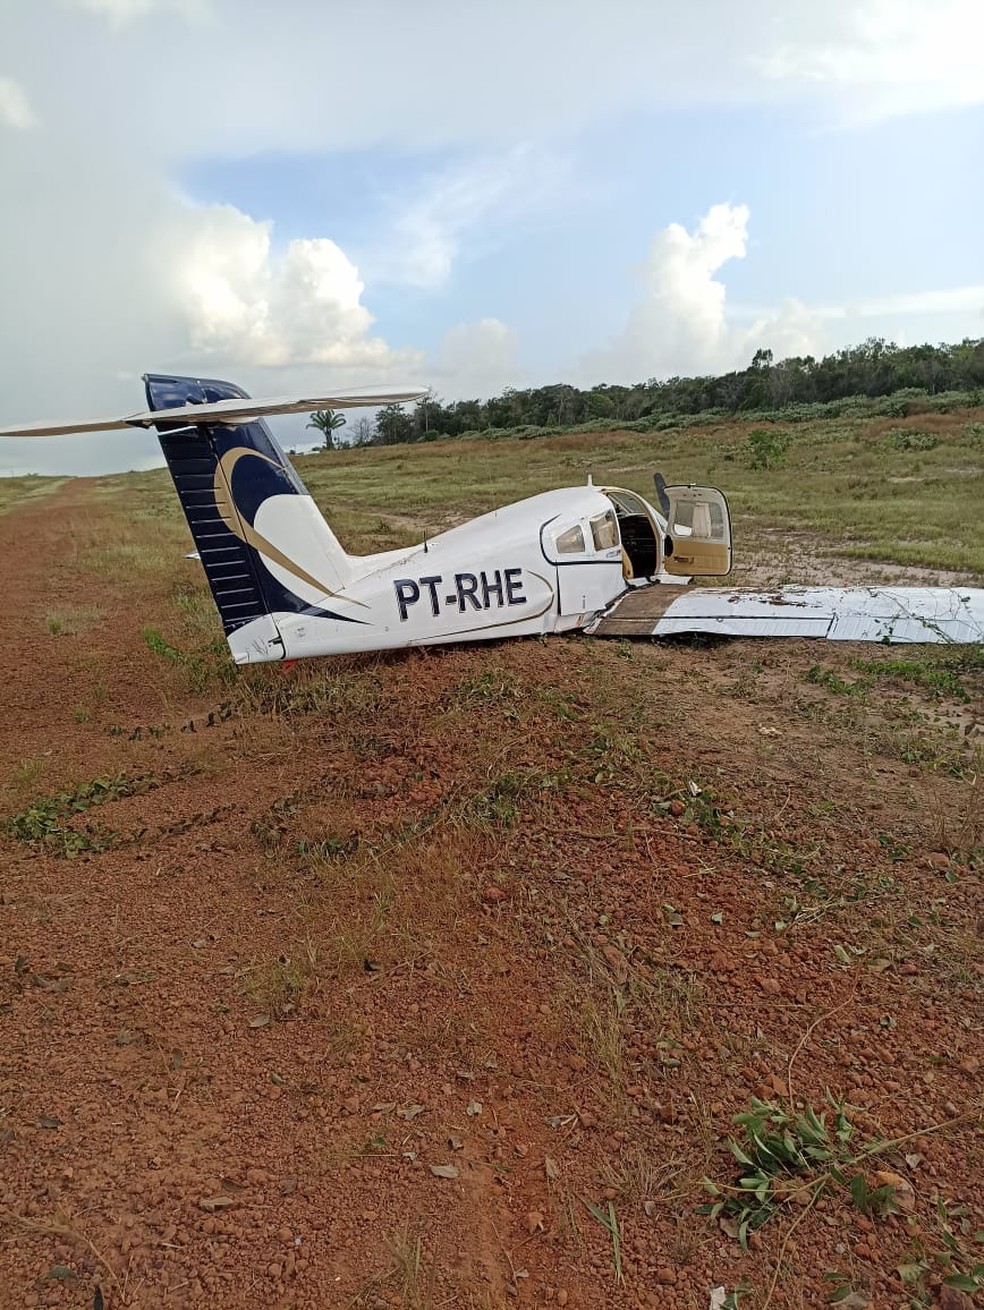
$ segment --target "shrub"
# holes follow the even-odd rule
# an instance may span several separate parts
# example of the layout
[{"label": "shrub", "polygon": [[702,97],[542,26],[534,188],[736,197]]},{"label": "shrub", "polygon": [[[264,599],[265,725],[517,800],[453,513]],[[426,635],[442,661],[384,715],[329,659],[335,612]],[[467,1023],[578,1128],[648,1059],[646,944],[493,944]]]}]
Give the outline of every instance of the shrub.
[{"label": "shrub", "polygon": [[747,448],[750,467],[754,469],[765,469],[781,467],[785,459],[785,454],[790,439],[788,434],[770,429],[761,428],[752,430],[748,435]]}]

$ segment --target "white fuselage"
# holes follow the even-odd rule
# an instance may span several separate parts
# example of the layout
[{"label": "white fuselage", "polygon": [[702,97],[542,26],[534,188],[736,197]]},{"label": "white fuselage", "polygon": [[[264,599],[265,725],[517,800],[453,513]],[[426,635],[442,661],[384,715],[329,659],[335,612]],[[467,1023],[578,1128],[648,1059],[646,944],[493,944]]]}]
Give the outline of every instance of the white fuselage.
[{"label": "white fuselage", "polygon": [[[322,589],[290,579],[290,586],[310,605],[309,611],[267,614],[230,634],[229,642],[237,663],[546,633],[581,628],[625,590],[631,581],[611,500],[602,490],[584,486],[547,492],[499,509],[410,548],[367,557],[348,557],[348,578]],[[317,558],[317,538],[296,528],[314,508],[308,497],[272,497],[262,505],[255,524],[267,540],[284,549],[310,579],[323,577],[328,558]],[[661,562],[665,520],[646,502]],[[265,566],[278,576],[279,564],[263,556]]]}]

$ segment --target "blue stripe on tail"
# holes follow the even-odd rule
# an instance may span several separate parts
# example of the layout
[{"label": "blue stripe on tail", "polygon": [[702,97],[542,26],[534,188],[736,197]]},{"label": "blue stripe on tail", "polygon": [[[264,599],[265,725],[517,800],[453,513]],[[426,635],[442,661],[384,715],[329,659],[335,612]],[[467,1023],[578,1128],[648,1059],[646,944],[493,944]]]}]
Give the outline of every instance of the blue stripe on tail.
[{"label": "blue stripe on tail", "polygon": [[[264,614],[282,612],[329,613],[312,607],[286,587],[268,571],[256,549],[246,541],[260,505],[271,495],[305,495],[307,491],[264,422],[259,419],[236,427],[157,423],[159,440],[227,635]],[[219,380],[147,374],[144,378],[148,405],[151,411],[248,397],[242,388]],[[220,464],[224,456],[236,451],[260,456],[227,460],[235,503],[231,501]]]},{"label": "blue stripe on tail", "polygon": [[159,432],[163,452],[202,563],[227,636],[237,628],[268,612],[252,556],[253,552],[228,529],[219,514],[213,490],[214,476],[218,461],[211,441],[199,430],[188,428],[178,431]]}]

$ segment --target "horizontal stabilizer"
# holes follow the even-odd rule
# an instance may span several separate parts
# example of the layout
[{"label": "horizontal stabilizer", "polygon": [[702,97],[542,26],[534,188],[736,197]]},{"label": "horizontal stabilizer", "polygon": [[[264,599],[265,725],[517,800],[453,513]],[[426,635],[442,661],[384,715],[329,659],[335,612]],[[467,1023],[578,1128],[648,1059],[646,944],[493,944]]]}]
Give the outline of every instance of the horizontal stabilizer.
[{"label": "horizontal stabilizer", "polygon": [[398,390],[337,392],[329,396],[293,396],[263,399],[229,399],[210,404],[193,404],[160,410],[153,410],[113,419],[81,420],[59,423],[45,423],[0,429],[0,437],[40,437],[134,428],[148,428],[158,423],[218,426],[238,426],[264,416],[297,413],[308,413],[323,409],[340,410],[361,407],[378,407],[414,401],[427,395],[426,388],[409,387]]},{"label": "horizontal stabilizer", "polygon": [[860,642],[984,644],[984,588],[908,588],[904,587],[812,588],[785,587],[771,592],[657,585],[627,592],[586,630],[600,636],[660,637],[696,633],[735,637],[808,637]]}]

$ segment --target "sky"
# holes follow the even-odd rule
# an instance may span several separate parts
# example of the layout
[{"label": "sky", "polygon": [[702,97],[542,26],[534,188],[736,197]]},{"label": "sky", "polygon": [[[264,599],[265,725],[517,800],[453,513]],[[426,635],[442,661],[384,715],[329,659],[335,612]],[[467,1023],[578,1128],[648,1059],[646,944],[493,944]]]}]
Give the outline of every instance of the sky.
[{"label": "sky", "polygon": [[[756,349],[817,356],[875,335],[906,344],[984,336],[984,173],[984,4],[979,0],[538,0],[38,0],[1,0],[0,18],[0,424],[127,414],[144,408],[141,373],[160,370],[231,379],[258,397],[369,385],[424,385],[446,400],[565,380],[581,386],[725,371],[746,366]],[[124,433],[0,442],[0,473],[102,473],[161,462],[152,434]],[[286,443],[304,442],[303,420],[281,420],[275,429]]]}]

